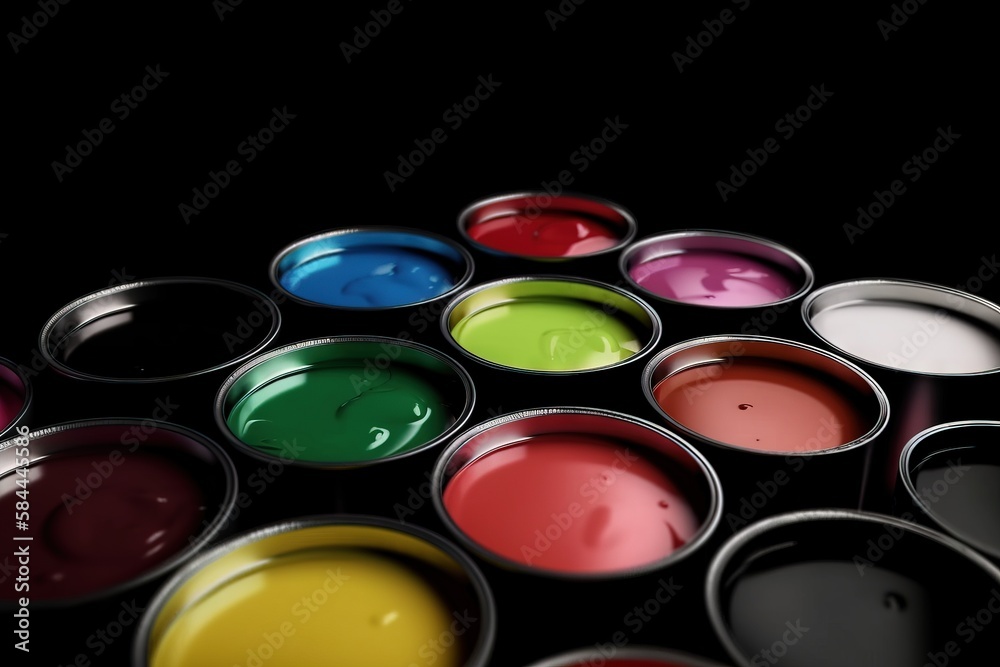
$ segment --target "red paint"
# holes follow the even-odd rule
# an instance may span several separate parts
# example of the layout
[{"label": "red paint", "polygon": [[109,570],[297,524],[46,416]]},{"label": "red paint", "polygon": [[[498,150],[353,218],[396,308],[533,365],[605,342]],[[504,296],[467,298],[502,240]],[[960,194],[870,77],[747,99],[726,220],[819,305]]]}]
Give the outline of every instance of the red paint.
[{"label": "red paint", "polygon": [[619,241],[618,233],[605,222],[573,212],[545,211],[533,219],[522,213],[505,214],[474,225],[468,230],[470,238],[483,245],[509,254],[548,257],[568,257],[602,251],[615,246]]},{"label": "red paint", "polygon": [[661,408],[675,420],[692,431],[710,439],[749,449],[777,452],[797,452],[827,450],[853,441],[867,433],[874,425],[855,401],[856,396],[833,379],[813,372],[805,367],[766,359],[738,358],[725,368],[718,364],[692,367],[666,377],[654,387],[654,396]]},{"label": "red paint", "polygon": [[444,507],[460,529],[481,546],[507,559],[533,567],[569,573],[603,573],[647,565],[664,558],[690,540],[700,528],[699,516],[666,469],[655,464],[645,451],[610,439],[576,434],[548,434],[530,438],[493,451],[467,465],[450,480],[443,493]]},{"label": "red paint", "polygon": [[[31,464],[27,470],[30,491],[31,561],[30,598],[35,599],[70,598],[85,595],[131,580],[161,563],[188,546],[190,537],[199,533],[205,509],[202,493],[186,469],[190,463],[177,462],[160,455],[143,451],[129,452],[111,446],[52,456]],[[9,474],[0,479],[0,512],[13,520],[20,475]],[[5,593],[16,596],[12,586]]]},{"label": "red paint", "polygon": [[550,258],[564,258],[593,254],[608,250],[625,242],[634,232],[634,223],[627,213],[611,203],[596,199],[564,195],[555,197],[542,193],[503,197],[482,202],[471,207],[462,217],[463,228],[471,241],[498,252],[523,257]]}]

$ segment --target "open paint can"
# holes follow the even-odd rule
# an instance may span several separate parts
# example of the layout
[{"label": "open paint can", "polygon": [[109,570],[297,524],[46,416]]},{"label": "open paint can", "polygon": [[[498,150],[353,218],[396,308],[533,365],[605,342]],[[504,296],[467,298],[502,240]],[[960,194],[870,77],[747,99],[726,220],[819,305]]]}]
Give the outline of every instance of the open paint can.
[{"label": "open paint can", "polygon": [[[173,571],[221,536],[237,496],[237,474],[225,450],[201,434],[181,426],[152,420],[124,419],[91,419],[52,426],[0,443],[0,510],[9,518],[2,533],[10,549],[9,561],[0,561],[15,574],[0,590],[0,608],[16,617],[27,609],[31,631],[31,655],[49,664],[78,664],[78,657],[126,662],[127,642],[114,640],[136,625],[149,595]],[[60,628],[59,642],[45,641],[47,628]]]},{"label": "open paint can", "polygon": [[[382,225],[370,225],[331,229],[298,240],[280,249],[272,260],[269,271],[271,282],[291,300],[289,308],[301,320],[315,319],[317,308],[363,316],[341,317],[337,319],[338,333],[370,334],[372,323],[402,329],[408,325],[408,316],[436,307],[435,318],[439,313],[444,301],[465,287],[474,275],[474,261],[468,250],[452,239],[420,229]],[[307,337],[306,329],[292,331],[293,337]]]},{"label": "open paint can", "polygon": [[493,268],[511,274],[512,264],[515,272],[522,270],[530,271],[540,263],[573,262],[580,275],[591,275],[590,268],[596,268],[603,256],[620,250],[634,238],[638,225],[631,212],[616,203],[586,194],[561,192],[554,195],[542,190],[507,193],[485,198],[471,203],[458,215],[458,230],[469,245],[483,253],[484,267],[493,264]]},{"label": "open paint can", "polygon": [[[276,339],[281,323],[281,314],[273,298],[251,287],[221,279],[198,277],[171,277],[127,283],[97,291],[67,304],[50,317],[40,332],[39,347],[43,358],[57,373],[42,373],[35,382],[53,395],[73,396],[72,400],[61,401],[59,419],[84,419],[105,413],[107,405],[114,405],[118,415],[153,415],[161,419],[181,417],[189,427],[205,431],[212,428],[210,412],[196,409],[193,404],[211,400],[222,372],[262,351]],[[172,406],[168,411],[157,407],[161,403]]]},{"label": "open paint can", "polygon": [[889,423],[889,400],[874,379],[856,365],[826,351],[794,341],[760,336],[713,336],[689,340],[666,348],[648,362],[642,376],[642,389],[659,419],[690,439],[716,467],[727,491],[725,521],[731,533],[764,516],[794,509],[831,506],[857,509],[860,505],[870,448]]},{"label": "open paint can", "polygon": [[465,424],[475,406],[475,390],[469,373],[453,359],[425,345],[393,338],[370,336],[343,336],[305,340],[276,349],[248,361],[225,380],[215,396],[215,421],[232,445],[255,461],[249,467],[262,463],[275,467],[276,477],[292,474],[304,505],[326,511],[344,511],[350,498],[358,499],[352,511],[372,511],[382,497],[385,511],[400,500],[390,491],[424,483],[421,472],[430,471],[441,445]]},{"label": "open paint can", "polygon": [[387,665],[436,665],[440,667],[485,667],[489,662],[497,625],[493,596],[480,570],[461,550],[429,530],[401,525],[376,516],[339,515],[306,517],[264,526],[233,538],[202,555],[175,574],[151,602],[137,633],[131,664],[140,667],[187,667],[191,665],[267,665],[271,667],[317,665],[350,665],[358,667],[383,667]]},{"label": "open paint can", "polygon": [[657,308],[676,339],[719,334],[758,335],[797,338],[803,333],[801,318],[797,315],[798,303],[813,286],[815,273],[807,260],[790,248],[765,238],[728,231],[705,229],[691,229],[660,234],[639,240],[624,248],[619,259],[619,270],[632,290],[644,297]]},{"label": "open paint can", "polygon": [[802,304],[802,316],[813,333],[827,346],[863,367],[883,386],[890,399],[894,417],[886,437],[875,453],[865,499],[865,509],[890,513],[900,454],[907,442],[918,433],[939,424],[958,420],[981,419],[995,410],[995,397],[1000,387],[1000,305],[952,288],[912,281],[871,279],[839,282],[813,291]]},{"label": "open paint can", "polygon": [[488,396],[486,405],[504,405],[510,412],[551,402],[586,405],[599,396],[604,407],[626,411],[635,398],[608,389],[614,385],[626,386],[632,376],[628,368],[652,350],[661,337],[661,319],[650,306],[627,291],[598,281],[562,276],[518,276],[479,285],[457,295],[442,312],[441,329],[448,342],[480,367],[483,388],[518,386],[518,390]]},{"label": "open paint can", "polygon": [[66,375],[78,379],[124,384],[155,383],[188,378],[209,373],[236,364],[260,351],[276,337],[281,320],[278,308],[270,297],[250,287],[220,279],[179,277],[140,281],[115,286],[85,296],[61,308],[44,325],[40,335],[40,351],[52,367]]},{"label": "open paint can", "polygon": [[776,664],[788,667],[842,667],[846,665],[878,665],[885,667],[964,665],[979,667],[994,663],[1000,643],[1000,569],[972,549],[940,533],[887,515],[845,510],[818,510],[790,513],[768,518],[732,536],[713,557],[705,588],[712,624],[734,663],[740,667]]},{"label": "open paint can", "polygon": [[896,489],[894,515],[920,522],[960,540],[996,562],[1000,562],[1000,450],[997,445],[1000,440],[1000,421],[989,420],[942,423],[919,433],[905,446],[900,457]]},{"label": "open paint can", "polygon": [[[618,609],[595,609],[593,601],[612,594],[622,596],[634,586],[638,595],[666,586],[658,604],[671,600],[674,577],[689,584],[697,577],[698,555],[712,538],[721,516],[722,489],[710,464],[684,440],[650,423],[623,414],[595,409],[566,407],[521,411],[479,424],[456,437],[440,455],[432,479],[434,507],[449,532],[505,583],[496,593],[520,610],[516,623],[540,622],[556,613],[568,614],[566,640],[582,641],[587,631],[617,615]],[[529,608],[515,601],[528,591],[547,600],[545,604]],[[684,603],[676,601],[663,618],[682,611]]]}]

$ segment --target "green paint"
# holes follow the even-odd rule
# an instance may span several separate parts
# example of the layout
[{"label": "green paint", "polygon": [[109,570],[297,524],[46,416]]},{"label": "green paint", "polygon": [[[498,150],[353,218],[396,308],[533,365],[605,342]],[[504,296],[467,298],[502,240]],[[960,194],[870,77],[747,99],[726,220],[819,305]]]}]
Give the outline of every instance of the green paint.
[{"label": "green paint", "polygon": [[470,314],[454,326],[451,333],[458,344],[476,356],[501,365],[522,369],[545,371],[571,371],[605,367],[627,359],[640,351],[642,345],[640,337],[622,318],[607,313],[595,304],[563,297],[528,297],[488,307]]},{"label": "green paint", "polygon": [[274,379],[251,392],[234,407],[227,420],[228,427],[244,442],[265,452],[287,457],[289,449],[285,443],[292,442],[305,449],[296,456],[298,460],[331,463],[346,463],[372,461],[417,448],[442,434],[455,420],[441,395],[429,382],[399,362],[381,370],[355,360],[328,363]]}]

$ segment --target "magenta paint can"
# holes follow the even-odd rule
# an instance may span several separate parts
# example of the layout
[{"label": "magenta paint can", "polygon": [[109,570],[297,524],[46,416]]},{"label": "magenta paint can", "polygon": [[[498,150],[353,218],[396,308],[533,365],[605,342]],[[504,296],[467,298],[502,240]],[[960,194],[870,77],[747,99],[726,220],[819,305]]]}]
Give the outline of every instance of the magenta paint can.
[{"label": "magenta paint can", "polygon": [[718,334],[762,335],[796,337],[802,332],[802,324],[796,312],[797,304],[813,286],[814,274],[811,264],[793,249],[769,239],[753,235],[715,229],[690,229],[659,234],[638,240],[625,248],[619,256],[619,270],[628,287],[656,305],[676,340]]}]

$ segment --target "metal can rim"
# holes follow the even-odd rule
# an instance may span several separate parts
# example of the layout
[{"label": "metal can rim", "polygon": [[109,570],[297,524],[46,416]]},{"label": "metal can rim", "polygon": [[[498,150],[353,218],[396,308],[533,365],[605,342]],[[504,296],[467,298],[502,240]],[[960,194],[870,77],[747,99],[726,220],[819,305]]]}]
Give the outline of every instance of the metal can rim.
[{"label": "metal can rim", "polygon": [[[155,567],[145,571],[133,578],[98,591],[70,598],[32,600],[32,605],[44,609],[66,609],[102,601],[148,584],[181,568],[201,551],[207,545],[217,538],[224,528],[237,502],[239,491],[238,473],[234,462],[224,447],[200,431],[179,424],[155,419],[119,418],[110,417],[81,419],[57,423],[29,433],[25,437],[30,442],[49,435],[84,428],[99,426],[139,426],[152,423],[158,430],[170,431],[188,438],[209,450],[216,459],[225,478],[225,488],[222,501],[212,519],[195,540]],[[0,452],[14,445],[18,438],[9,438],[0,443]]]},{"label": "metal can rim", "polygon": [[848,509],[810,509],[793,511],[762,519],[735,533],[726,540],[715,553],[709,565],[705,580],[704,595],[709,618],[716,636],[732,659],[741,667],[753,667],[733,639],[724,618],[721,598],[722,578],[725,569],[740,548],[755,538],[775,528],[811,521],[851,521],[887,525],[918,535],[954,552],[977,565],[1000,585],[1000,568],[970,547],[943,533],[891,516],[868,511]]},{"label": "metal can rim", "polygon": [[928,438],[942,432],[970,427],[980,427],[995,428],[1000,427],[1000,420],[958,420],[934,425],[914,434],[901,450],[898,462],[898,475],[910,500],[932,521],[938,530],[968,545],[992,558],[1000,560],[1000,550],[983,543],[973,537],[961,535],[953,528],[943,521],[933,509],[919,494],[912,475],[911,464],[915,450]]},{"label": "metal can rim", "polygon": [[[365,313],[374,312],[391,312],[424,305],[449,298],[464,288],[472,279],[475,269],[475,263],[472,255],[466,248],[456,241],[440,234],[414,227],[387,225],[357,225],[326,230],[298,238],[282,247],[273,257],[268,267],[268,277],[273,286],[287,298],[301,305],[334,311]],[[464,264],[464,272],[451,288],[441,294],[418,301],[388,306],[351,306],[331,304],[305,299],[289,291],[281,284],[279,266],[282,260],[297,249],[318,241],[332,237],[368,233],[380,233],[397,234],[418,237],[437,242],[453,250],[460,255]]]},{"label": "metal can rim", "polygon": [[[575,191],[563,191],[554,195],[542,190],[527,189],[498,193],[477,199],[465,206],[457,216],[457,228],[464,241],[476,248],[491,255],[541,262],[562,262],[595,257],[620,251],[635,239],[638,228],[636,218],[629,209],[609,199]],[[536,199],[541,196],[548,196],[554,200],[558,198],[570,198],[586,200],[605,207],[620,215],[625,221],[626,232],[613,246],[600,250],[576,255],[553,257],[507,252],[491,247],[473,239],[469,232],[469,219],[472,214],[485,206],[505,201],[525,198]]]},{"label": "metal can rim", "polygon": [[[620,273],[632,288],[651,298],[666,304],[713,310],[745,312],[756,309],[785,305],[803,298],[813,288],[815,281],[815,273],[810,263],[800,254],[787,246],[765,237],[739,232],[710,228],[694,228],[674,231],[669,231],[642,238],[624,248],[619,257],[618,268]],[[733,305],[711,306],[674,299],[657,294],[638,284],[630,275],[628,264],[633,255],[646,247],[669,240],[700,237],[709,238],[713,237],[734,239],[756,244],[777,252],[787,257],[797,265],[802,274],[802,283],[798,289],[790,295],[781,299],[753,305]]]},{"label": "metal can rim", "polygon": [[[306,339],[288,344],[253,357],[237,368],[225,379],[216,393],[213,405],[213,414],[216,425],[229,443],[233,444],[240,451],[264,462],[276,462],[305,469],[324,470],[347,470],[394,462],[424,453],[439,446],[460,431],[468,421],[474,411],[477,398],[475,384],[469,372],[453,358],[434,348],[415,341],[383,336],[344,335]],[[343,343],[387,343],[409,348],[417,352],[437,359],[453,371],[462,383],[466,396],[465,405],[453,424],[442,433],[418,447],[389,456],[368,461],[349,462],[289,460],[278,455],[271,455],[242,441],[230,430],[225,417],[225,402],[229,391],[245,374],[259,365],[294,351],[308,348]]]},{"label": "metal can rim", "polygon": [[[973,377],[1000,374],[1000,365],[994,368],[971,372],[945,372],[923,371],[900,368],[866,359],[836,345],[818,331],[812,323],[812,310],[816,301],[831,292],[852,287],[885,286],[894,286],[917,289],[949,295],[972,302],[996,313],[1000,318],[1000,305],[970,293],[942,285],[914,280],[894,278],[863,278],[838,281],[813,290],[802,302],[800,310],[804,323],[810,332],[818,339],[849,358],[876,368],[919,377]],[[941,310],[951,311],[954,309],[941,307]]]},{"label": "metal can rim", "polygon": [[[890,402],[884,389],[870,374],[852,361],[817,347],[789,339],[760,335],[744,335],[728,334],[698,337],[679,342],[659,352],[647,362],[642,374],[642,389],[647,400],[660,416],[687,436],[719,448],[754,455],[784,457],[792,455],[804,458],[831,455],[868,445],[883,433],[888,426],[890,414]],[[798,452],[759,450],[742,447],[710,438],[687,427],[668,414],[655,400],[651,379],[658,365],[672,354],[704,344],[705,343],[750,341],[795,348],[824,357],[856,375],[870,387],[879,405],[879,415],[871,429],[859,438],[831,448]]]},{"label": "metal can rim", "polygon": [[[653,660],[660,661],[681,667],[723,667],[720,664],[690,653],[652,646],[635,645],[615,649],[613,659],[636,660]],[[556,654],[530,664],[526,667],[583,667],[595,664],[594,660],[599,657],[608,660],[602,655],[593,649],[582,648]]]},{"label": "metal can rim", "polygon": [[[540,376],[572,376],[596,373],[618,368],[636,362],[653,350],[662,337],[662,319],[654,308],[642,298],[616,285],[592,279],[562,274],[529,274],[502,278],[475,285],[455,295],[448,303],[439,317],[440,330],[447,341],[465,357],[496,370]],[[449,325],[451,314],[468,298],[483,291],[522,282],[547,282],[580,284],[606,291],[631,302],[642,310],[650,320],[649,339],[638,352],[628,358],[618,362],[602,366],[579,369],[549,371],[504,365],[481,357],[466,349],[455,340]]]},{"label": "metal can rim", "polygon": [[167,582],[161,586],[149,603],[139,623],[132,646],[132,664],[138,667],[148,667],[148,645],[152,628],[157,616],[173,594],[201,569],[227,554],[267,537],[305,528],[342,525],[367,526],[400,532],[421,540],[439,549],[458,564],[467,575],[481,606],[482,617],[479,621],[483,630],[465,667],[486,667],[495,641],[497,621],[496,602],[488,581],[480,568],[466,553],[444,537],[426,528],[396,521],[381,516],[358,514],[319,514],[279,520],[247,530],[220,543],[190,560],[173,574]]},{"label": "metal can rim", "polygon": [[[557,580],[602,582],[642,576],[673,565],[691,557],[712,539],[723,517],[723,487],[715,469],[704,455],[682,437],[659,425],[625,413],[599,408],[564,406],[553,406],[522,410],[483,421],[459,433],[440,454],[433,468],[431,476],[431,499],[438,517],[461,544],[487,561],[500,564],[507,570]],[[691,457],[698,466],[709,490],[709,500],[706,517],[695,536],[680,548],[661,558],[641,566],[619,570],[589,573],[575,573],[526,565],[490,551],[471,538],[454,522],[443,503],[446,469],[451,459],[469,440],[495,427],[520,419],[559,414],[588,415],[622,421],[647,430],[653,434],[671,441]]]},{"label": "metal can rim", "polygon": [[[61,373],[72,378],[124,385],[162,383],[186,379],[206,375],[239,363],[264,349],[277,337],[281,323],[281,313],[275,301],[262,291],[247,285],[226,279],[198,276],[170,276],[129,282],[98,290],[78,298],[59,309],[46,321],[39,335],[39,349],[46,362]],[[272,324],[267,334],[251,349],[224,362],[199,370],[159,377],[137,378],[126,378],[98,375],[77,370],[56,358],[49,349],[49,341],[53,328],[67,315],[78,308],[103,297],[134,289],[176,284],[208,284],[227,288],[259,300],[272,315]]]}]

